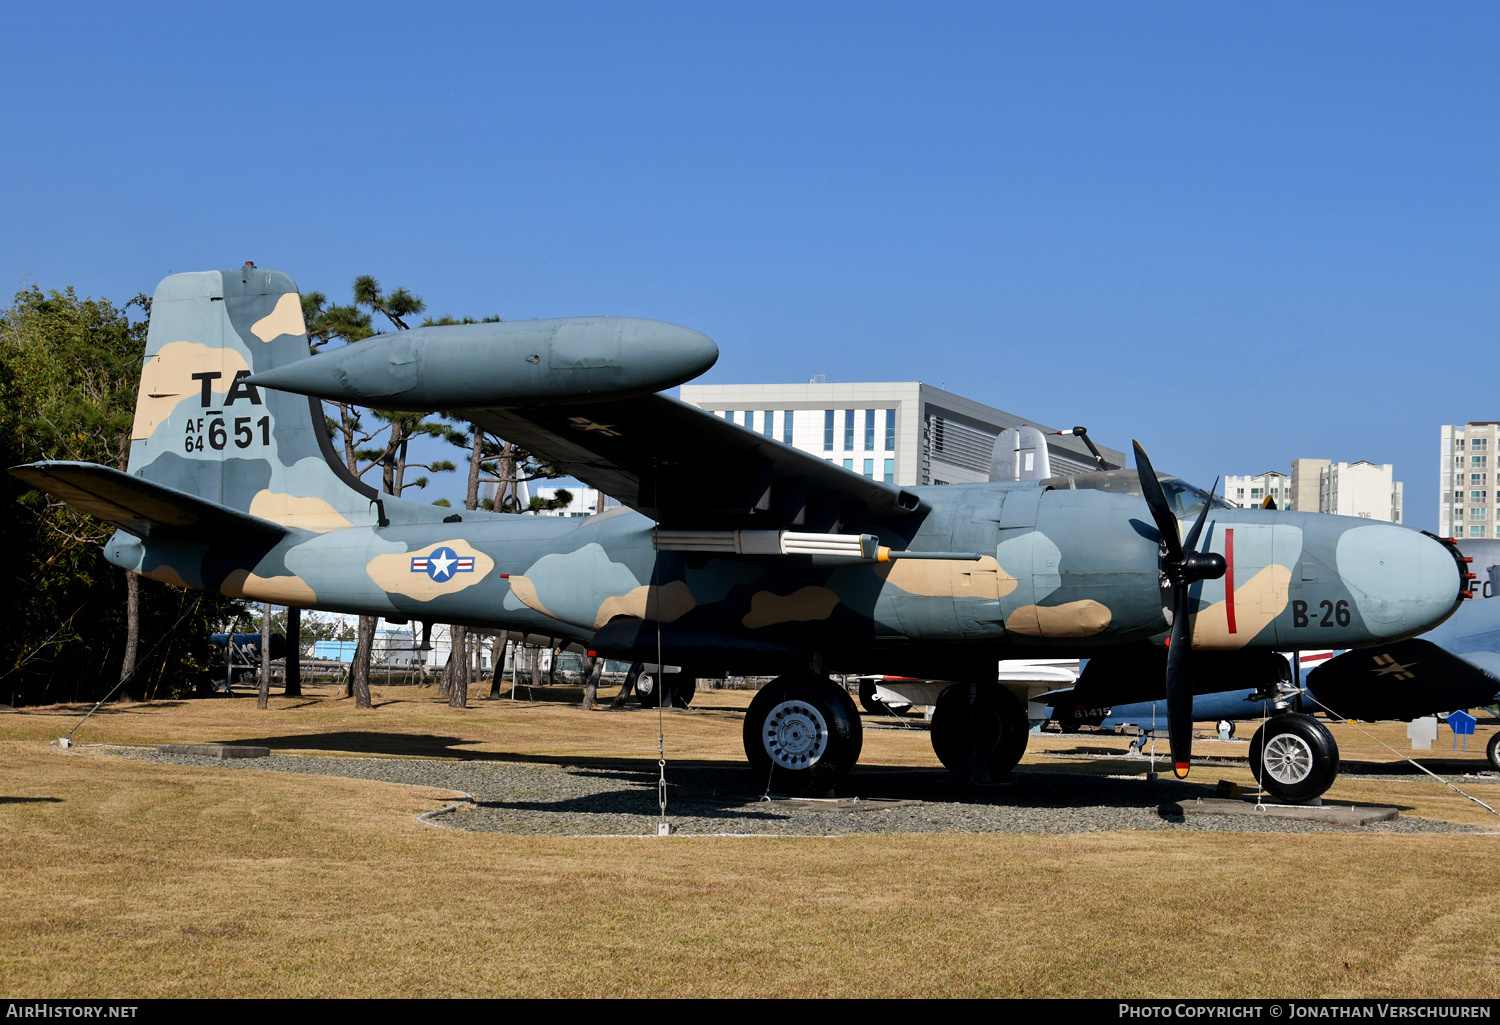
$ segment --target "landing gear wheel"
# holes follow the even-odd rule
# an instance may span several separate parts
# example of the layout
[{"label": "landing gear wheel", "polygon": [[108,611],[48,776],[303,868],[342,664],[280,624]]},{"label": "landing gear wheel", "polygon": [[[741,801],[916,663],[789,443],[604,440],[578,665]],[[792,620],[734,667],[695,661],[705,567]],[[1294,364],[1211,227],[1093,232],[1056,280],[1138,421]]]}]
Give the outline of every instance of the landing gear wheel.
[{"label": "landing gear wheel", "polygon": [[830,791],[847,776],[857,762],[862,746],[862,728],[857,710],[846,691],[826,677],[809,674],[792,674],[778,678],[760,690],[748,708],[743,729],[743,742],[747,758],[754,772],[770,781],[770,789],[796,793],[824,794]]},{"label": "landing gear wheel", "polygon": [[1490,739],[1488,743],[1486,752],[1488,761],[1493,769],[1500,771],[1500,732],[1496,732]]},{"label": "landing gear wheel", "polygon": [[691,677],[684,677],[678,674],[655,674],[643,672],[636,681],[636,692],[642,708],[668,707],[688,707],[696,691],[696,680]]},{"label": "landing gear wheel", "polygon": [[[663,674],[653,674],[642,671],[638,676],[635,682],[635,691],[642,708],[656,708],[660,702]],[[666,706],[670,708],[670,697]]]},{"label": "landing gear wheel", "polygon": [[904,702],[889,702],[880,700],[876,695],[877,684],[873,680],[863,679],[859,681],[859,703],[868,714],[881,715],[900,716],[911,709],[911,704]]},{"label": "landing gear wheel", "polygon": [[1232,738],[1235,734],[1236,726],[1234,722],[1230,720],[1220,720],[1216,725],[1217,730],[1220,735]]},{"label": "landing gear wheel", "polygon": [[1024,707],[1008,689],[994,684],[960,684],[949,686],[939,697],[932,716],[931,737],[933,748],[942,764],[962,783],[991,783],[1013,769],[1025,752],[1030,724]]},{"label": "landing gear wheel", "polygon": [[1338,747],[1331,733],[1316,719],[1302,713],[1288,713],[1273,717],[1256,732],[1250,743],[1249,761],[1252,774],[1264,790],[1275,800],[1286,803],[1301,803],[1317,798],[1329,788],[1337,777],[1339,762]]}]

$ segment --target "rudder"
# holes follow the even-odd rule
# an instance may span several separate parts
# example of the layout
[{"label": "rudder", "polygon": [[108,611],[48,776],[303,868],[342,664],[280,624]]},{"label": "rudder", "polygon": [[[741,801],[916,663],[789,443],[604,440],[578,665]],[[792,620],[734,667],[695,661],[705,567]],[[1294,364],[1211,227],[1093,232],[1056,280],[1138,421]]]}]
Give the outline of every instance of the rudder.
[{"label": "rudder", "polygon": [[347,472],[336,460],[317,400],[247,384],[244,377],[310,356],[298,287],[287,274],[246,265],[240,269],[176,274],[161,281],[154,295],[129,459],[129,473],[286,526],[321,532],[347,526],[376,524],[382,514],[378,493]]}]

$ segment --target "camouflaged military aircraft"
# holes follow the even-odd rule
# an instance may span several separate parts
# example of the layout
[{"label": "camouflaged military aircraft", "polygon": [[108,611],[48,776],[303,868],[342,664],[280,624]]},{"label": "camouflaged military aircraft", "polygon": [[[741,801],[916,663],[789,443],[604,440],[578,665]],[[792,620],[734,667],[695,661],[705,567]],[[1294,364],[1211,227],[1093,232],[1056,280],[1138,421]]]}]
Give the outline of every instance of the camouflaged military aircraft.
[{"label": "camouflaged military aircraft", "polygon": [[[1074,655],[1159,673],[1169,709],[1171,754],[1179,776],[1190,768],[1191,695],[1230,671],[1252,677],[1285,649],[1351,647],[1418,635],[1449,616],[1464,593],[1464,569],[1451,546],[1402,526],[1325,515],[1234,509],[1177,479],[1159,479],[1137,444],[1137,468],[1046,480],[904,488],[866,478],[659,393],[704,372],[718,359],[715,343],[694,330],[649,320],[604,317],[416,328],[310,356],[297,286],[284,274],[247,265],[241,269],[171,275],[156,289],[127,472],[90,464],[49,461],[11,469],[16,476],[119,527],[105,551],[111,563],[172,584],[274,603],[555,636],[619,660],[679,663],[689,673],[781,674],[754,697],[743,726],[746,755],[779,789],[827,792],[850,772],[861,752],[861,720],[848,694],[825,674],[878,672],[950,681],[934,709],[931,740],[940,760],[965,779],[984,782],[1012,769],[1028,742],[1024,698],[997,682],[997,659]],[[334,456],[319,400],[448,413],[526,447],[624,506],[583,520],[452,511],[379,493],[348,473]],[[1278,716],[1290,725],[1266,740],[1266,762],[1325,769],[1332,738],[1307,716]]]}]

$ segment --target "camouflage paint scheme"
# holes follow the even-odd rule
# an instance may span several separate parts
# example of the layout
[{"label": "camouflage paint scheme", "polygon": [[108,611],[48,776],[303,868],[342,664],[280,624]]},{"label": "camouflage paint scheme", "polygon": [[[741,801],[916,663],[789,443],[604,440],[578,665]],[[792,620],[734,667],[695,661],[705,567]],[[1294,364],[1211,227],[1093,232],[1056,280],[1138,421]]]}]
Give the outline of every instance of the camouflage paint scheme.
[{"label": "camouflage paint scheme", "polygon": [[[792,667],[994,681],[994,660],[1039,652],[1088,655],[1110,647],[1161,643],[1169,627],[1159,586],[1157,532],[1143,499],[1120,477],[1105,487],[998,483],[901,489],[875,482],[654,392],[706,370],[718,351],[699,333],[650,321],[600,318],[420,329],[310,358],[296,286],[285,274],[250,268],[172,275],[156,291],[128,475],[80,464],[45,462],[12,472],[122,526],[106,549],[112,563],[176,585],[279,603],[548,636],[629,659],[662,641],[669,658],[706,674]],[[1453,612],[1462,586],[1457,562],[1445,545],[1402,526],[1324,515],[1222,508],[1212,511],[1201,548],[1225,553],[1231,572],[1197,587],[1195,647],[1225,650],[1351,647],[1421,634]],[[338,466],[316,400],[283,387],[323,396],[453,412],[527,446],[631,505],[583,520],[461,512],[377,494]],[[870,561],[829,557],[654,551],[656,523],[684,528],[867,532],[894,551],[975,553],[978,559]],[[1191,521],[1202,493],[1178,488],[1179,519]]]}]

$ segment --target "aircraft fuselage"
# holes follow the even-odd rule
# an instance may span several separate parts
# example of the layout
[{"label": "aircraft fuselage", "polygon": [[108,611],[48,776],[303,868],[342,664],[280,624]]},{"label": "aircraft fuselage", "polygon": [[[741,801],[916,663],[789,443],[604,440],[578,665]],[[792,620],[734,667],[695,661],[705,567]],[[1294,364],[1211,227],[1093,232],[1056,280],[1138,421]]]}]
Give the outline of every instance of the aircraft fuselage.
[{"label": "aircraft fuselage", "polygon": [[[1159,587],[1157,531],[1140,496],[1016,483],[913,488],[927,507],[901,535],[877,529],[881,544],[898,551],[974,553],[979,559],[874,562],[832,558],[655,551],[652,520],[624,508],[584,520],[468,513],[461,522],[348,527],[319,533],[297,529],[263,550],[224,543],[144,541],[121,531],[107,549],[111,561],[157,579],[249,598],[400,619],[430,620],[553,637],[629,658],[630,638],[657,630],[681,660],[732,672],[817,655],[839,671],[887,671],[902,651],[966,650],[986,658],[1033,650],[1087,654],[1100,648],[1162,638],[1169,627]],[[1329,515],[1214,508],[1201,547],[1226,554],[1226,577],[1196,584],[1195,649],[1352,647],[1422,633],[1452,613],[1460,590],[1459,564],[1444,545],[1405,527]]]}]

